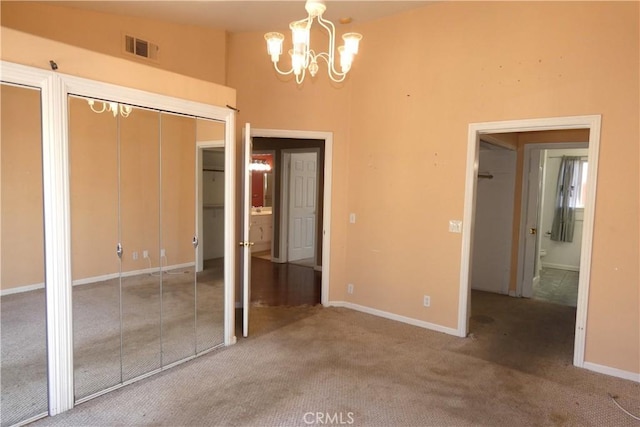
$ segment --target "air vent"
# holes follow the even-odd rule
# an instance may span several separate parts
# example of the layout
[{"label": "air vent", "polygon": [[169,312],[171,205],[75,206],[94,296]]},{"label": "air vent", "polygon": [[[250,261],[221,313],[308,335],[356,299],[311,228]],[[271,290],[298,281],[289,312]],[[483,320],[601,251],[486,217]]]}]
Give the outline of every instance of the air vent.
[{"label": "air vent", "polygon": [[134,55],[138,57],[149,59],[154,61],[158,61],[158,57],[159,47],[157,44],[129,35],[125,35],[124,38],[125,52]]}]

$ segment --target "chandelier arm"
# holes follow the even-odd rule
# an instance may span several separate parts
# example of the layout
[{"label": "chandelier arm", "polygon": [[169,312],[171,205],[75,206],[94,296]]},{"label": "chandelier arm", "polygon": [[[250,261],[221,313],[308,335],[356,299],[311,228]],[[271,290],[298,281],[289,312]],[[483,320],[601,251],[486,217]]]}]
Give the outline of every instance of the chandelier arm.
[{"label": "chandelier arm", "polygon": [[274,67],[277,72],[282,75],[288,75],[294,72],[293,67],[288,71],[284,71],[280,70],[277,64],[277,62],[273,62]]},{"label": "chandelier arm", "polygon": [[301,73],[300,74],[295,76],[296,78],[296,82],[298,85],[302,84],[306,74],[306,68],[307,67],[303,68]]},{"label": "chandelier arm", "polygon": [[[320,14],[317,18],[319,23],[322,27],[326,29],[329,34],[329,50],[328,54],[329,60],[327,61],[330,75],[331,77],[331,73],[338,76],[342,76],[344,81],[344,74],[339,72],[335,68],[335,26],[331,21],[323,19]],[[333,79],[333,77],[332,80],[337,81]]]},{"label": "chandelier arm", "polygon": [[339,72],[332,68],[329,58],[328,54],[325,52],[321,52],[320,54],[316,55],[316,59],[319,58],[323,59],[327,64],[328,74],[331,80],[337,83],[343,82],[345,80],[347,73]]},{"label": "chandelier arm", "polygon": [[96,101],[93,101],[88,103],[92,111],[99,114],[104,112],[106,108],[106,104],[104,102],[98,101],[96,102],[101,102],[102,106],[102,109],[99,110],[93,107]]}]

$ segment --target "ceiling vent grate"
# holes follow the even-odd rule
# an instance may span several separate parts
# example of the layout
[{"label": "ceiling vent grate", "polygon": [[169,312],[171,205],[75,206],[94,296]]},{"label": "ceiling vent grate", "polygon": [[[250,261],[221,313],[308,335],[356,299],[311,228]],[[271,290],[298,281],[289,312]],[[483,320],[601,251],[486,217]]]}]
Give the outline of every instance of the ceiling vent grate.
[{"label": "ceiling vent grate", "polygon": [[129,35],[124,35],[124,51],[129,54],[155,61],[158,61],[159,46],[157,44]]}]

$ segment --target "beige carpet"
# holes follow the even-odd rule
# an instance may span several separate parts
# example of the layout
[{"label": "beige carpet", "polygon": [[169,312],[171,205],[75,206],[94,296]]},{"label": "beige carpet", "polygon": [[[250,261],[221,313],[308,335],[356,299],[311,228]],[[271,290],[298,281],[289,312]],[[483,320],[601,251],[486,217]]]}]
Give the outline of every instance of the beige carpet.
[{"label": "beige carpet", "polygon": [[239,343],[85,403],[64,414],[39,421],[35,425],[81,426],[144,425],[189,426],[293,426],[343,424],[366,426],[495,425],[577,425],[638,426],[637,422],[616,407],[607,393],[618,396],[619,403],[636,414],[640,412],[640,384],[571,367],[571,343],[565,343],[572,319],[576,309],[547,303],[473,292],[472,338],[462,339],[345,309],[327,308],[287,308],[255,307],[252,312],[253,336]]}]

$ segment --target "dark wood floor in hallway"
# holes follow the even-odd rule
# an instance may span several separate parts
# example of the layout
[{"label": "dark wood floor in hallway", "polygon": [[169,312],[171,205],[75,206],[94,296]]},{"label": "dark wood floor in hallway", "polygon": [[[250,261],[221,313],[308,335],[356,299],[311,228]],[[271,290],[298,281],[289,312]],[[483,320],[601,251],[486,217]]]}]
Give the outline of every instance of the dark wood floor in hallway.
[{"label": "dark wood floor in hallway", "polygon": [[268,260],[252,256],[251,281],[251,304],[271,306],[284,306],[315,305],[321,303],[321,272],[308,267],[287,263],[283,264],[273,263]]}]

